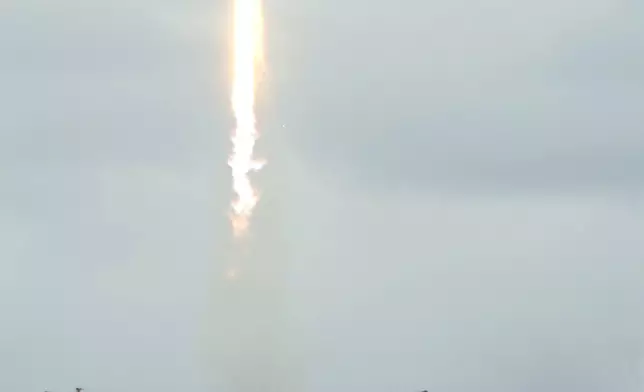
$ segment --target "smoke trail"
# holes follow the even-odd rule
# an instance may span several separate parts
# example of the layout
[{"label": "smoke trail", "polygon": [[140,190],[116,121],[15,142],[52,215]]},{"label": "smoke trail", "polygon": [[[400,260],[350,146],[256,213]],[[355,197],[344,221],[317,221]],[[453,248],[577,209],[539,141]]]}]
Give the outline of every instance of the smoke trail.
[{"label": "smoke trail", "polygon": [[258,196],[250,181],[249,174],[261,168],[263,164],[253,159],[253,151],[258,135],[256,124],[255,104],[258,66],[262,60],[263,23],[261,0],[234,0],[234,54],[232,103],[236,126],[232,139],[233,150],[228,162],[232,170],[233,189],[235,196],[232,205],[231,221],[234,239],[230,245],[226,271],[220,271],[212,318],[208,334],[216,367],[215,378],[220,382],[217,391],[234,392],[301,392],[296,386],[297,372],[294,368],[290,343],[292,339],[288,331],[285,306],[285,277],[286,257],[275,219],[268,219],[253,229],[257,236],[246,236],[250,219],[258,200]]},{"label": "smoke trail", "polygon": [[274,198],[266,197],[265,208],[257,215],[253,230],[256,235],[244,237],[243,241],[233,237],[219,249],[229,252],[221,256],[224,262],[235,264],[237,273],[233,279],[226,275],[228,264],[218,262],[210,319],[205,336],[211,365],[209,370],[215,383],[212,390],[219,392],[302,392],[301,348],[298,344],[298,334],[288,308],[290,304],[287,280],[290,260],[286,243],[281,231],[281,218]]},{"label": "smoke trail", "polygon": [[217,368],[223,383],[223,391],[238,392],[295,392],[295,384],[297,376],[292,359],[292,340],[288,325],[286,303],[285,266],[279,245],[266,241],[250,244],[248,240],[243,247],[233,248],[231,257],[242,266],[234,279],[222,278],[217,295],[214,331],[216,340],[215,351],[217,358]]}]

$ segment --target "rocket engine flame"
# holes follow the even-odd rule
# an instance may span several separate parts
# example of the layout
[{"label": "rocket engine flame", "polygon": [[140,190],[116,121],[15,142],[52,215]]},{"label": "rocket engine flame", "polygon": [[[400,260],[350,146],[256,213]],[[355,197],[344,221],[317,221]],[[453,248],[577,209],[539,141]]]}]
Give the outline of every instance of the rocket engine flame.
[{"label": "rocket engine flame", "polygon": [[261,0],[235,0],[234,9],[234,62],[232,94],[232,107],[236,122],[236,126],[232,139],[233,148],[228,163],[232,170],[233,191],[236,196],[232,203],[231,224],[236,238],[246,233],[252,213],[258,201],[259,197],[250,180],[249,174],[260,169],[265,163],[254,159],[253,152],[258,135],[255,112],[255,99],[258,65],[262,62],[263,42],[263,22]]}]

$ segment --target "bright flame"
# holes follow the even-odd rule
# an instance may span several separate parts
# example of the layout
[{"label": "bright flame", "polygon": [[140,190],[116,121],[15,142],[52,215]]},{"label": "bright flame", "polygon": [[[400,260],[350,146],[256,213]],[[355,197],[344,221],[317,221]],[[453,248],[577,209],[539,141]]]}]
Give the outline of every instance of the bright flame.
[{"label": "bright flame", "polygon": [[257,83],[257,66],[262,60],[263,25],[261,0],[235,0],[234,15],[234,77],[232,93],[232,105],[236,123],[236,128],[232,138],[233,150],[228,162],[232,170],[233,188],[235,199],[232,204],[232,212],[231,221],[234,233],[238,237],[246,232],[254,208],[258,201],[258,196],[250,181],[249,172],[258,170],[263,166],[263,162],[257,161],[253,158],[253,150],[258,134],[256,127],[255,104],[255,91]]}]

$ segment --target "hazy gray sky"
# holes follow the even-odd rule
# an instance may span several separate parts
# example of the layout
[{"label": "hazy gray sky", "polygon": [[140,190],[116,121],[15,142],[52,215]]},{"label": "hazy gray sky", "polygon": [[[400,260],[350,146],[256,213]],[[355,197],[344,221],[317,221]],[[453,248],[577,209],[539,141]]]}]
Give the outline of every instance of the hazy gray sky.
[{"label": "hazy gray sky", "polygon": [[[270,163],[257,179],[265,197],[257,213],[255,239],[266,251],[265,264],[288,262],[286,280],[290,346],[297,347],[301,389],[313,392],[344,391],[399,392],[423,389],[456,392],[644,392],[644,127],[644,6],[636,1],[594,0],[490,1],[266,0],[268,65],[261,97],[261,153]],[[210,327],[217,324],[216,272],[230,252],[226,217],[230,183],[226,162],[232,121],[229,108],[229,3],[217,0],[154,1],[150,0],[72,1],[14,0],[0,6],[0,318],[0,390],[66,391],[80,383],[89,391],[210,391],[219,377],[204,353]],[[275,232],[280,232],[285,242],[275,246]]]}]

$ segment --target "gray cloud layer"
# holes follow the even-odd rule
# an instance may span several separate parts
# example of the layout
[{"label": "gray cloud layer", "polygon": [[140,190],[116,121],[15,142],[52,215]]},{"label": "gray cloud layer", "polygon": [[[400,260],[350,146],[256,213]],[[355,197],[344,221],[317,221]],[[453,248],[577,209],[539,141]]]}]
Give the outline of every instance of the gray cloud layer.
[{"label": "gray cloud layer", "polygon": [[[274,245],[265,231],[284,231],[284,253],[265,252],[267,266],[290,262],[284,289],[293,293],[284,302],[296,331],[288,344],[301,351],[307,391],[412,391],[422,389],[463,392],[571,391],[640,392],[644,386],[643,210],[638,194],[613,192],[641,187],[642,133],[642,5],[604,0],[492,1],[271,1],[267,3],[269,60],[260,109],[264,137],[260,146],[270,163],[259,178],[265,196],[256,216],[256,240],[268,250]],[[0,128],[0,390],[65,391],[80,383],[92,391],[146,391],[209,390],[217,371],[202,356],[212,310],[213,272],[224,266],[228,237],[224,213],[230,193],[226,159],[231,122],[228,103],[227,2],[94,1],[45,3],[26,0],[0,6],[1,105]],[[574,198],[553,191],[577,189]]]},{"label": "gray cloud layer", "polygon": [[[576,0],[535,2],[497,0],[484,3],[472,1],[442,2],[403,1],[399,4],[380,2],[325,2],[315,7],[300,5],[287,16],[276,13],[278,28],[297,30],[275,56],[275,70],[294,91],[295,99],[283,98],[283,112],[293,136],[320,167],[347,170],[349,180],[370,184],[434,187],[575,188],[579,186],[606,187],[641,187],[644,141],[642,103],[644,79],[642,64],[643,11],[634,4],[602,1],[581,2]],[[298,53],[295,67],[284,53]]]}]

